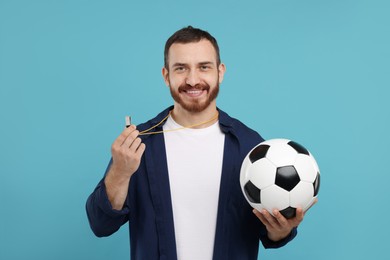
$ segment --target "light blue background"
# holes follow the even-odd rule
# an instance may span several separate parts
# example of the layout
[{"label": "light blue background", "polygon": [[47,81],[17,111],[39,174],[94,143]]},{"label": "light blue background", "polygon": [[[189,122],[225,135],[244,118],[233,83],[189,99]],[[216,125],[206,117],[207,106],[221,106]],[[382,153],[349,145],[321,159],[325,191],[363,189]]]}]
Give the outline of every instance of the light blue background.
[{"label": "light blue background", "polygon": [[289,245],[279,250],[261,250],[259,259],[388,259],[389,213],[389,138],[390,6],[389,1],[372,0],[222,1],[102,1],[54,1],[0,0],[0,112],[1,118],[0,259],[129,259],[129,243],[127,225],[109,238],[95,238],[90,230],[84,208],[85,200],[102,176],[110,156],[110,145],[123,128],[125,114],[131,114],[135,123],[141,123],[172,103],[169,92],[162,80],[163,47],[167,38],[175,31],[189,24],[208,30],[219,40],[222,59],[228,68],[218,103],[220,107],[258,131],[266,138],[290,138],[306,146],[316,157],[321,169],[322,179],[319,203],[310,210],[300,228],[299,236]]}]

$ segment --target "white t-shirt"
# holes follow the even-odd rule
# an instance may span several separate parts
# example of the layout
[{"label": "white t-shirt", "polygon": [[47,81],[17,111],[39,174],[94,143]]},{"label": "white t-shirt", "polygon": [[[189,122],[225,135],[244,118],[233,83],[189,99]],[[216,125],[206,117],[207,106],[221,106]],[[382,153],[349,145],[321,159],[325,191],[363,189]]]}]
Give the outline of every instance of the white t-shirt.
[{"label": "white t-shirt", "polygon": [[[186,129],[164,133],[171,193],[175,232],[178,260],[211,260],[213,255],[220,184],[222,168],[224,141],[225,137],[219,126],[218,121],[216,123],[206,128],[198,129]],[[162,130],[176,129],[181,127],[170,116],[164,126]]]}]

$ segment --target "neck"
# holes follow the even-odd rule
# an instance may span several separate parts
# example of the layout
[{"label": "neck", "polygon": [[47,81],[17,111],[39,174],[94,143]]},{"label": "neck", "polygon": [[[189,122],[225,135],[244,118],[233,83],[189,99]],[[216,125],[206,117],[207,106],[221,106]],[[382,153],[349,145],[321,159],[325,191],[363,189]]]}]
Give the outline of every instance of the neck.
[{"label": "neck", "polygon": [[[215,123],[218,119],[217,115],[217,111],[216,106],[211,106],[211,105],[204,110],[200,112],[191,112],[184,109],[176,104],[175,104],[174,108],[171,113],[171,115],[175,121],[176,122],[182,126],[186,126],[195,125],[200,123],[205,122],[204,124],[198,125],[195,127],[192,127],[196,129],[203,128],[210,126]],[[216,119],[212,120],[211,119],[215,118]]]}]

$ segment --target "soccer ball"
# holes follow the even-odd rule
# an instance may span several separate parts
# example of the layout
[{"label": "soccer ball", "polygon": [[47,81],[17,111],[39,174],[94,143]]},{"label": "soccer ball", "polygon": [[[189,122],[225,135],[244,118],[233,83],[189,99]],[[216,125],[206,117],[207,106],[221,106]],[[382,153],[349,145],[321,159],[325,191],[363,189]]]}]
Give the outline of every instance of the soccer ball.
[{"label": "soccer ball", "polygon": [[252,207],[260,211],[265,209],[272,214],[272,210],[277,209],[285,218],[291,218],[295,216],[297,207],[301,207],[304,211],[308,210],[313,203],[318,194],[320,183],[320,172],[317,164],[314,158],[308,150],[301,145],[293,141],[285,139],[270,139],[259,144],[252,149],[245,158],[242,164],[240,175],[240,183],[244,196]]}]

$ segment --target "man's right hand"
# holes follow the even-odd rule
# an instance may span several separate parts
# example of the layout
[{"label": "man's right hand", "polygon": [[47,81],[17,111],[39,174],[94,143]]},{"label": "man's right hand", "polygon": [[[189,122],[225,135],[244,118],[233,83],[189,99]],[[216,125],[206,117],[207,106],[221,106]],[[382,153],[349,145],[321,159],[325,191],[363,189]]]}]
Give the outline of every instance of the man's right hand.
[{"label": "man's right hand", "polygon": [[145,150],[145,145],[138,136],[139,132],[134,125],[132,125],[123,131],[113,143],[111,148],[112,158],[112,164],[104,180],[108,198],[109,199],[113,209],[120,210],[122,209],[127,196],[129,183],[131,177],[137,170],[140,164],[141,158]]}]

